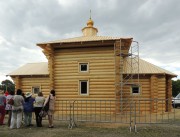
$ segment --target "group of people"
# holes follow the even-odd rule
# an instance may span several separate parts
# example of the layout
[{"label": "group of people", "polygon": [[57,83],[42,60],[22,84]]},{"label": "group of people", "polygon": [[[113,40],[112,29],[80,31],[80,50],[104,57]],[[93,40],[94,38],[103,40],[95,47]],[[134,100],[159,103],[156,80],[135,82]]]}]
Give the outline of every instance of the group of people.
[{"label": "group of people", "polygon": [[42,127],[42,117],[40,114],[40,113],[48,103],[48,108],[47,112],[49,124],[49,128],[53,128],[53,117],[55,105],[55,90],[51,90],[49,95],[47,98],[43,97],[43,93],[41,92],[40,91],[36,97],[32,97],[32,93],[30,92],[28,92],[24,94],[21,89],[17,89],[16,93],[16,95],[14,91],[11,91],[7,94],[4,93],[4,91],[0,90],[0,125],[5,125],[4,120],[6,112],[8,115],[8,119],[7,123],[10,128],[10,129],[19,128],[21,127],[23,121],[21,120],[24,120],[24,124],[26,127],[33,126],[32,121],[32,115],[33,111],[35,113],[36,121],[36,126],[38,127]]}]

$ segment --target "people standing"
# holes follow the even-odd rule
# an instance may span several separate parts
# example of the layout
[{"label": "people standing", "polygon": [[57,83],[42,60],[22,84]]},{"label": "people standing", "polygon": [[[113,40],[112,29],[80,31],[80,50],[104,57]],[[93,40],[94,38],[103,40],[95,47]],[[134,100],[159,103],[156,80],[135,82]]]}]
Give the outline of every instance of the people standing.
[{"label": "people standing", "polygon": [[43,107],[44,101],[45,103],[45,98],[43,97],[43,93],[41,92],[39,92],[37,97],[35,97],[34,108],[36,119],[36,126],[38,127],[42,127],[42,118],[39,114],[41,111]]},{"label": "people standing", "polygon": [[24,99],[22,96],[22,91],[21,89],[17,89],[16,94],[15,96],[14,94],[14,99],[13,97],[14,102],[12,106],[12,113],[11,122],[10,129],[16,128],[20,128],[22,120],[23,107]]},{"label": "people standing", "polygon": [[6,105],[5,110],[7,111],[8,117],[8,127],[10,127],[11,120],[12,112],[12,104],[10,104],[11,99],[13,99],[14,95],[14,91],[10,91],[10,93],[11,94],[7,95],[6,100]]},{"label": "people standing", "polygon": [[4,118],[6,113],[5,109],[6,103],[6,98],[4,94],[4,91],[2,90],[0,90],[0,125],[4,125]]},{"label": "people standing", "polygon": [[45,102],[44,105],[45,106],[48,102],[49,100],[49,109],[47,113],[48,113],[49,128],[53,128],[54,127],[53,122],[53,116],[55,108],[55,101],[56,99],[55,94],[55,90],[51,90],[49,96],[47,97]]},{"label": "people standing", "polygon": [[24,109],[24,122],[26,127],[33,126],[32,123],[32,113],[34,110],[33,106],[34,100],[34,98],[32,98],[32,93],[28,92],[25,94],[25,101],[23,105]]}]

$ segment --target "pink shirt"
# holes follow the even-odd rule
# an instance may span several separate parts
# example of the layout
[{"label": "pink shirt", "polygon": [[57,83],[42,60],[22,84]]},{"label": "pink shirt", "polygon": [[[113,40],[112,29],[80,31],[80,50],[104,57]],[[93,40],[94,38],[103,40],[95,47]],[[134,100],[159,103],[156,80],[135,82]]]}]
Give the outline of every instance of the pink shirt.
[{"label": "pink shirt", "polygon": [[6,98],[6,105],[5,110],[12,110],[12,105],[8,104],[8,102],[12,97],[13,99],[13,95],[8,95]]}]

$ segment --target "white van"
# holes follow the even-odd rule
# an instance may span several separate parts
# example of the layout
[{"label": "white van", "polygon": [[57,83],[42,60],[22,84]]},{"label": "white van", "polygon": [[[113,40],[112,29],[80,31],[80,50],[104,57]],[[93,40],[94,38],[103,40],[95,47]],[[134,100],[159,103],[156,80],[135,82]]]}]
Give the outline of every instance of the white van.
[{"label": "white van", "polygon": [[180,107],[180,92],[176,97],[172,99],[172,106],[175,108]]}]

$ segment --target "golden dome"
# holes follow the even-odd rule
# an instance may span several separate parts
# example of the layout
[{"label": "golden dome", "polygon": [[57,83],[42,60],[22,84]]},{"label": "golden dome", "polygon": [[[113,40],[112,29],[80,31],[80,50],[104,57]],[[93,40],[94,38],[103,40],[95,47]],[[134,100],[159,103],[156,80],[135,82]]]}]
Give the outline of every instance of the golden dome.
[{"label": "golden dome", "polygon": [[90,18],[87,22],[87,26],[90,27],[92,27],[94,24],[93,20]]},{"label": "golden dome", "polygon": [[87,22],[87,26],[82,29],[83,35],[84,36],[96,36],[97,35],[98,29],[94,27],[93,28],[94,23],[92,19],[91,20],[91,15],[89,19]]}]

